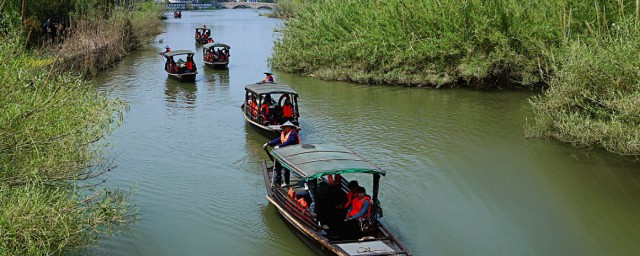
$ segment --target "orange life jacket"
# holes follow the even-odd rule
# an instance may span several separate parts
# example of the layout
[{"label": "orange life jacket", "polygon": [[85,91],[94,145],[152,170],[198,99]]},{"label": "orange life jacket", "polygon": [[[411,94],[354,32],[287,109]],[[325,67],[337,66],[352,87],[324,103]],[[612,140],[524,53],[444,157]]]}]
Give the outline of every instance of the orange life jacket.
[{"label": "orange life jacket", "polygon": [[294,117],[293,116],[293,109],[292,105],[288,104],[285,104],[282,108],[283,117],[288,118]]},{"label": "orange life jacket", "polygon": [[[290,135],[293,131],[294,130],[290,130],[285,136],[285,132],[284,129],[281,133],[281,137],[280,138],[281,144],[286,142],[288,139]],[[296,134],[297,143],[300,144],[300,139],[296,131],[295,135]]]},{"label": "orange life jacket", "polygon": [[361,199],[357,197],[353,198],[351,210],[348,214],[349,218],[350,217],[354,216],[359,213],[362,207],[364,202],[367,201],[369,202],[369,207],[367,211],[363,216],[363,217],[368,218],[370,217],[370,214],[372,206],[371,200],[369,196],[367,195],[366,195]]},{"label": "orange life jacket", "polygon": [[298,199],[298,202],[300,206],[304,209],[308,208],[308,204],[307,203],[304,199],[305,198],[302,198]]},{"label": "orange life jacket", "polygon": [[253,116],[256,117],[257,117],[258,113],[257,103],[255,101],[251,101],[250,104],[250,110]]},{"label": "orange life jacket", "polygon": [[293,199],[295,200],[296,199],[296,195],[294,190],[290,187],[288,192],[288,196]]}]

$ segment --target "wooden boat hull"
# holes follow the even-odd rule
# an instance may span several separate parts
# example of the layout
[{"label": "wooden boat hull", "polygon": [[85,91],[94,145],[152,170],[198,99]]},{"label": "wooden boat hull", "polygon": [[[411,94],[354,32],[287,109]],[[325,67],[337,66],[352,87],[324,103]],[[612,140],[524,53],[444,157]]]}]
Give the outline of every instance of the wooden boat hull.
[{"label": "wooden boat hull", "polygon": [[191,72],[193,73],[175,74],[171,73],[167,73],[169,76],[182,82],[195,82],[195,80],[197,72]]},{"label": "wooden boat hull", "polygon": [[[262,166],[263,174],[267,193],[266,197],[275,208],[288,227],[303,242],[318,255],[337,255],[341,256],[358,255],[411,255],[398,240],[394,237],[380,224],[379,231],[385,234],[387,238],[361,242],[355,241],[332,242],[312,228],[309,222],[302,221],[298,218],[294,217],[300,214],[294,212],[288,211],[286,206],[282,205],[277,198],[282,196],[285,192],[284,191],[276,192],[274,191],[282,188],[271,186],[271,181],[273,177],[273,168],[268,166],[266,161],[263,161]],[[390,246],[394,250],[385,252],[377,251],[372,251],[368,254],[354,253],[350,253],[342,249],[340,246],[346,244],[365,247],[367,243],[383,243]],[[392,244],[396,243],[397,247]]]},{"label": "wooden boat hull", "polygon": [[208,43],[209,42],[209,38],[195,38],[195,41],[200,44],[203,45]]},{"label": "wooden boat hull", "polygon": [[228,67],[229,62],[228,61],[224,62],[212,62],[202,61],[206,64],[204,65],[211,67],[215,69],[227,69]]},{"label": "wooden boat hull", "polygon": [[281,131],[278,127],[278,129],[274,129],[268,126],[265,126],[258,123],[253,120],[248,116],[247,115],[245,110],[245,106],[244,103],[241,107],[243,114],[243,115],[245,119],[255,130],[271,140],[272,140],[280,136]]}]

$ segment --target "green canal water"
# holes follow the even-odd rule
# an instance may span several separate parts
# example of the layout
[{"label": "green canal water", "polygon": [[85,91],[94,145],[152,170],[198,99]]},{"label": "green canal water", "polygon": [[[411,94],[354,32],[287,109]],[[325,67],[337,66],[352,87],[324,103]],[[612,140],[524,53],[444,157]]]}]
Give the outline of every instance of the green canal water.
[{"label": "green canal water", "polygon": [[[303,143],[342,143],[389,172],[382,182],[380,195],[385,211],[384,223],[417,255],[640,255],[640,163],[599,151],[586,151],[553,141],[524,138],[524,126],[533,113],[527,101],[534,94],[530,92],[487,92],[461,89],[440,90],[383,86],[366,86],[275,72],[276,80],[290,85],[299,92]],[[261,16],[254,10],[219,10],[215,11],[183,12],[183,19],[168,18],[164,32],[145,48],[130,55],[115,67],[94,79],[97,86],[126,101],[130,107],[121,126],[108,139],[114,146],[110,153],[118,168],[103,176],[111,187],[137,188],[130,200],[139,206],[141,219],[126,230],[88,250],[92,254],[119,255],[311,255],[312,251],[296,238],[266,199],[260,162],[267,157],[260,145],[268,141],[245,122],[240,109],[245,85],[263,79],[262,72],[269,71],[267,61],[282,21]],[[157,54],[166,43],[174,49],[194,50],[199,71],[195,84],[181,83],[168,78],[163,69],[163,59]],[[232,46],[229,70],[219,71],[202,67],[202,51],[193,41],[193,28],[203,24],[212,29],[214,39]]]}]

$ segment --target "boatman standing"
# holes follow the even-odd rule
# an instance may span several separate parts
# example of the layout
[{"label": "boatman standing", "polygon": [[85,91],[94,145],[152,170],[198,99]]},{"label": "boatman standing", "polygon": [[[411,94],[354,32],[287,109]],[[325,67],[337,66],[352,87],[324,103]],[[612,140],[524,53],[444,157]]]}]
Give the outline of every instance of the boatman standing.
[{"label": "boatman standing", "polygon": [[169,45],[166,45],[165,47],[165,51],[160,53],[162,55],[167,54],[165,53],[171,52],[171,49]]},{"label": "boatman standing", "polygon": [[275,83],[275,81],[273,77],[273,74],[268,72],[265,72],[266,77],[263,81],[262,79],[260,82],[257,83]]},{"label": "boatman standing", "polygon": [[[300,139],[296,130],[296,126],[289,121],[288,121],[280,126],[282,130],[280,137],[273,140],[264,144],[262,147],[266,149],[269,146],[275,146],[275,148],[284,147],[292,145],[300,144]],[[276,172],[274,179],[274,185],[281,181],[281,173],[283,168],[277,160],[274,168]],[[289,185],[290,177],[290,170],[284,167],[285,171],[284,176],[284,180],[281,185],[281,187],[285,187]]]}]

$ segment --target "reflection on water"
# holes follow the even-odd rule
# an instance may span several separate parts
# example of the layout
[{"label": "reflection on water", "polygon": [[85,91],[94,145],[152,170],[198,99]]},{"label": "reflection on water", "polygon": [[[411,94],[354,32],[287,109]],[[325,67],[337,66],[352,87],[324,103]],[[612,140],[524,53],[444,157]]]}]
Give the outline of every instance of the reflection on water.
[{"label": "reflection on water", "polygon": [[197,86],[193,83],[184,83],[176,81],[172,81],[175,80],[171,78],[167,78],[167,82],[165,92],[166,98],[165,98],[168,108],[178,108],[182,107],[189,108],[194,108],[195,106]]}]

